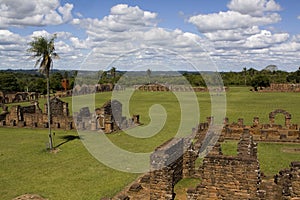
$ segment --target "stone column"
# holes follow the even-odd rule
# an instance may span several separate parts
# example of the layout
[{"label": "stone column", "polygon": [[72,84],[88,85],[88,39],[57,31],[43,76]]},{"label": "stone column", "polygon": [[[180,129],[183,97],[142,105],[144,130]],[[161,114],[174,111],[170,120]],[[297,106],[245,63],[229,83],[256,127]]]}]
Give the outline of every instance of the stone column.
[{"label": "stone column", "polygon": [[288,113],[285,117],[285,125],[288,129],[290,127],[291,115],[289,114]]},{"label": "stone column", "polygon": [[227,125],[229,123],[229,119],[230,118],[226,117],[224,119],[224,125]]},{"label": "stone column", "polygon": [[244,123],[243,125],[244,119],[243,118],[239,118],[238,121],[238,125],[239,127],[243,127]]},{"label": "stone column", "polygon": [[258,126],[259,124],[259,117],[254,117],[253,120],[253,126]]}]

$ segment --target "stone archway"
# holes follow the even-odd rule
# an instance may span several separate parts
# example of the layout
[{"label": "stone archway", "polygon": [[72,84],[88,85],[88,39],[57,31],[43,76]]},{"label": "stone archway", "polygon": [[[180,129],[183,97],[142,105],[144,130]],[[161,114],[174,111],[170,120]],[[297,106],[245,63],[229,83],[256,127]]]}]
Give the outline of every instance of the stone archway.
[{"label": "stone archway", "polygon": [[275,116],[278,114],[283,114],[285,117],[285,126],[288,127],[290,126],[291,116],[292,115],[288,112],[282,109],[277,109],[269,113],[269,117],[270,125],[272,126],[274,124],[275,120]]}]

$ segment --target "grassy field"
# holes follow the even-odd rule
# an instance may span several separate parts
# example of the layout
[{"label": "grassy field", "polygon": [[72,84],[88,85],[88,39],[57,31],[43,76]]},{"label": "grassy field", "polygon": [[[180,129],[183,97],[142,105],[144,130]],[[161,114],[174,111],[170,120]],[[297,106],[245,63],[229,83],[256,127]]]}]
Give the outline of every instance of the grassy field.
[{"label": "grassy field", "polygon": [[[253,117],[258,116],[262,123],[268,123],[268,114],[275,109],[284,109],[292,114],[292,123],[300,124],[300,111],[299,106],[300,94],[291,92],[272,92],[266,93],[250,92],[250,87],[230,87],[226,95],[227,106],[226,107],[226,116],[229,117],[230,122],[235,121],[239,118],[244,118],[244,122],[247,124],[252,124]],[[135,92],[130,101],[130,109],[131,113],[140,113],[145,123],[149,121],[148,110],[152,104],[161,104],[171,111],[173,116],[173,112],[178,110],[179,105],[175,95],[170,92]],[[200,121],[205,121],[206,117],[211,115],[211,106],[209,93],[196,93],[198,99],[200,112]],[[104,93],[97,93],[94,99],[92,95],[80,96],[76,97],[75,100],[81,99],[83,107],[91,99],[95,100],[95,105],[91,106],[91,110],[96,107],[101,107],[103,103],[110,99],[112,95],[111,91]],[[72,115],[72,97],[67,97],[62,99],[69,103],[69,110]],[[276,122],[283,124],[284,120],[283,114],[276,117]],[[45,102],[46,104],[46,99],[39,99],[40,106],[42,109]],[[8,105],[10,107],[13,105],[30,105],[26,102],[24,103],[16,103]],[[76,106],[73,111],[78,111],[80,107]],[[78,105],[81,105],[79,102]]]},{"label": "grassy field", "polygon": [[[300,148],[300,144],[290,143],[275,143],[262,142],[258,143],[258,158],[260,162],[260,167],[262,172],[267,176],[272,178],[272,176],[278,173],[280,169],[288,168],[291,162],[294,161],[299,161],[300,159],[300,155],[299,150]],[[237,155],[237,141],[225,141],[222,145],[222,150],[223,154],[228,155]]]},{"label": "grassy field", "polygon": [[0,189],[0,200],[8,200],[25,193],[30,193],[39,194],[50,199],[98,199],[104,196],[110,196],[120,190],[135,179],[137,175],[133,174],[119,172],[105,166],[92,157],[84,147],[79,139],[75,139],[67,142],[60,137],[68,135],[77,136],[76,131],[55,131],[55,145],[63,144],[58,148],[62,151],[52,155],[46,151],[47,135],[47,130],[31,129],[1,128],[0,131]]},{"label": "grassy field", "polygon": [[[47,135],[47,130],[35,129],[0,128],[0,199],[7,200],[25,193],[36,193],[51,199],[98,199],[105,196],[111,196],[122,189],[126,185],[134,180],[138,175],[116,171],[107,167],[92,157],[82,144],[80,140],[76,139],[77,131],[55,131],[55,145],[59,145],[60,152],[56,154],[50,154],[46,151]],[[120,131],[107,137],[115,144],[124,149],[134,152],[148,152],[176,134],[180,123],[181,115],[179,104],[174,94],[166,92],[135,92],[131,98],[128,107],[131,114],[140,114],[143,127],[151,124],[150,107],[156,104],[161,104],[168,115],[164,125],[155,136],[148,138],[135,138]],[[246,124],[251,124],[254,116],[259,116],[262,123],[268,123],[268,113],[279,108],[289,111],[292,115],[292,123],[300,123],[300,110],[297,104],[299,100],[299,93],[251,93],[248,88],[231,88],[226,95],[227,103],[227,114],[231,123],[241,117]],[[258,148],[262,171],[268,175],[273,175],[280,169],[288,167],[290,162],[300,158],[299,153],[292,152],[288,148],[300,148],[298,144],[282,144],[260,143]],[[197,93],[200,112],[200,120],[204,121],[210,114],[210,97],[208,93]],[[111,93],[98,93],[95,97],[96,107],[100,107],[105,102],[111,98]],[[234,154],[236,150],[236,143],[229,141],[222,146],[224,153]],[[182,192],[184,187],[196,184],[195,180],[183,180],[176,188]],[[82,105],[87,105],[92,96],[80,96]],[[72,97],[62,99],[68,103],[72,114]],[[276,116],[276,122],[283,124],[283,115]],[[75,140],[67,141],[61,137],[72,135]],[[40,99],[40,108],[45,103],[45,99]],[[79,107],[74,106],[73,110],[78,111]],[[190,126],[188,134],[193,126]],[[21,103],[25,105],[29,103]]]}]

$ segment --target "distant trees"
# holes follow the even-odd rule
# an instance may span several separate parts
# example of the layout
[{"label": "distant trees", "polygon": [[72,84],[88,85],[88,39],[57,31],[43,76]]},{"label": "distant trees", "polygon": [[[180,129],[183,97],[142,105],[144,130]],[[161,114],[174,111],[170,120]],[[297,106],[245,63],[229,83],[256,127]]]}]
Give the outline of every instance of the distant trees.
[{"label": "distant trees", "polygon": [[1,73],[0,76],[0,91],[7,92],[11,92],[18,91],[20,90],[20,86],[18,82],[18,80],[14,75],[10,73],[9,74],[3,73],[5,74]]},{"label": "distant trees", "polygon": [[[264,69],[260,71],[253,68],[244,68],[238,72],[220,72],[223,82],[225,86],[251,86],[264,87],[265,83],[300,83],[300,69],[294,72],[289,72],[277,70],[273,71]],[[42,94],[47,94],[45,75],[34,73],[34,71],[18,71],[8,70],[6,71],[0,71],[0,91],[9,92],[25,91],[34,92],[38,92]],[[168,77],[158,76],[150,70],[148,70],[139,77],[133,79],[129,77],[123,76],[124,72],[113,69],[105,71],[99,71],[97,74],[91,73],[86,80],[81,80],[80,77],[76,79],[77,84],[87,83],[87,84],[96,82],[101,83],[109,83],[116,84],[122,76],[122,84],[134,85],[135,84],[148,84],[152,82],[161,82],[171,84],[181,84],[182,80],[182,77]],[[66,71],[52,70],[49,75],[50,83],[49,88],[51,92],[61,91],[63,89],[61,84],[62,78],[68,78],[70,87],[72,89],[75,83],[75,78],[77,75],[77,71]],[[207,83],[203,80],[214,82],[213,80],[209,80],[210,77],[204,73],[188,72],[184,72],[183,75],[188,82],[193,86],[198,86],[205,87]],[[258,85],[258,79],[262,77],[262,82]]]},{"label": "distant trees", "polygon": [[57,91],[63,90],[62,83],[61,84],[63,77],[63,75],[61,73],[57,72],[53,73],[50,76],[50,90]]},{"label": "distant trees", "polygon": [[253,79],[252,78],[251,85],[254,89],[256,92],[258,89],[258,87],[266,87],[270,86],[270,80],[268,76],[262,74],[258,74],[260,75],[256,75]]},{"label": "distant trees", "polygon": [[206,85],[205,80],[204,82],[203,76],[198,73],[188,74],[190,73],[184,73],[183,76],[185,76],[185,77],[189,82],[192,86],[200,86],[205,87]]},{"label": "distant trees", "polygon": [[287,77],[287,82],[294,83],[300,83],[300,66],[299,69],[297,71],[290,73]]},{"label": "distant trees", "polygon": [[117,71],[115,67],[112,67],[110,70],[106,71],[102,71],[102,70],[98,72],[99,74],[99,76],[100,80],[98,82],[99,84],[108,83],[116,84],[121,77],[121,74],[118,72]]}]

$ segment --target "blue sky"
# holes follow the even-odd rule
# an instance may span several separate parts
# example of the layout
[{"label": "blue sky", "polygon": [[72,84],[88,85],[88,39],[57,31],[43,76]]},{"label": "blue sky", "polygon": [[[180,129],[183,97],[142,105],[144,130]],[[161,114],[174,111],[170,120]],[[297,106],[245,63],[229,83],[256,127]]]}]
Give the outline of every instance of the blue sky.
[{"label": "blue sky", "polygon": [[[97,70],[109,68],[112,63],[118,63],[117,69],[128,70],[136,63],[144,63],[147,68],[162,66],[171,59],[173,64],[167,67],[176,70],[189,70],[180,60],[184,59],[195,65],[196,70],[240,71],[244,67],[262,69],[268,65],[275,64],[282,70],[295,71],[300,65],[300,12],[297,0],[215,0],[211,1],[203,0],[112,0],[108,1],[100,0],[81,1],[77,0],[35,0],[31,1],[11,0],[0,0],[0,69],[33,69],[34,61],[28,59],[29,55],[26,53],[27,43],[35,36],[44,36],[48,37],[57,32],[56,49],[62,59],[54,62],[54,68],[61,69],[88,69]],[[179,65],[174,65],[177,58]],[[169,56],[177,53],[178,56]]]}]

